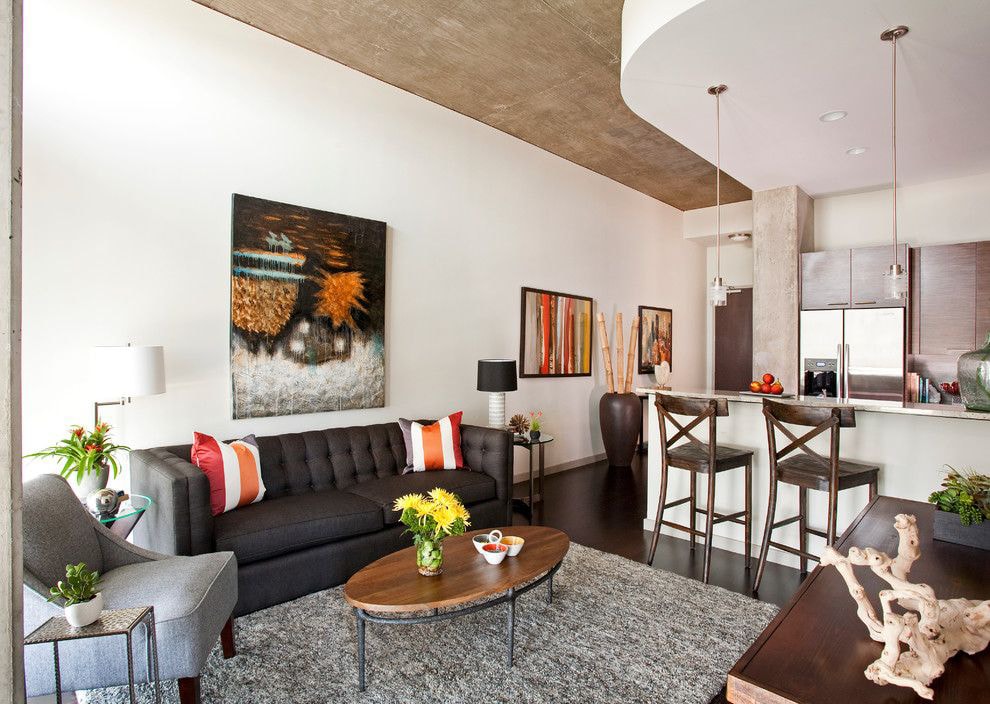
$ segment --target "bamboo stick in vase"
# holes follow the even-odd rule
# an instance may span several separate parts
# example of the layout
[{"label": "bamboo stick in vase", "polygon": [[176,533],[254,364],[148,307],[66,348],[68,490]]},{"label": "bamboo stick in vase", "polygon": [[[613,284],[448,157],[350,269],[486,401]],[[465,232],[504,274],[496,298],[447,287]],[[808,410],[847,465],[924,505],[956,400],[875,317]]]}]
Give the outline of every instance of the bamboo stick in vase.
[{"label": "bamboo stick in vase", "polygon": [[600,312],[597,316],[600,340],[607,385],[609,393],[614,393],[614,382],[612,370],[611,357],[606,327],[604,314]]},{"label": "bamboo stick in vase", "polygon": [[618,312],[615,316],[615,336],[616,368],[617,390],[620,394],[625,393],[624,386],[624,350],[622,313]]},{"label": "bamboo stick in vase", "polygon": [[635,358],[634,354],[636,349],[636,345],[634,341],[638,340],[638,333],[640,320],[637,315],[633,320],[630,333],[627,366],[624,388],[624,393],[628,393],[632,391],[632,384]]}]

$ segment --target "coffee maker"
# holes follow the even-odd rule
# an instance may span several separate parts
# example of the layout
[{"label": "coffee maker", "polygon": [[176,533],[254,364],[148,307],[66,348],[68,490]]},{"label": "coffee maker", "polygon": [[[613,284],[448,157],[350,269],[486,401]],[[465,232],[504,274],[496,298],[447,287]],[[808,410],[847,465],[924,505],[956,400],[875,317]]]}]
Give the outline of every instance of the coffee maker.
[{"label": "coffee maker", "polygon": [[838,380],[837,372],[838,368],[837,358],[805,358],[804,363],[804,379],[803,394],[807,396],[828,397],[837,398]]}]

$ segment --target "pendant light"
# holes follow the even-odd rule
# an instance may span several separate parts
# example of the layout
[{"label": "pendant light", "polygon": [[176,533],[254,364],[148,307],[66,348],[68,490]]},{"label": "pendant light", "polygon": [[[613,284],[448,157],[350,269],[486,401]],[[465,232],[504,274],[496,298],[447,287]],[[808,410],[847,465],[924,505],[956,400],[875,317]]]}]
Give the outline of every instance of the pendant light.
[{"label": "pendant light", "polygon": [[716,307],[726,306],[727,302],[728,288],[724,284],[720,274],[720,236],[721,232],[720,217],[720,95],[727,90],[727,85],[721,84],[712,86],[707,89],[707,93],[715,97],[716,115],[716,222],[715,234],[716,254],[716,274],[709,288],[709,302]]},{"label": "pendant light", "polygon": [[908,27],[902,25],[885,31],[880,35],[881,41],[891,42],[892,52],[892,170],[893,174],[892,193],[892,237],[893,241],[892,262],[888,270],[884,275],[884,290],[887,298],[896,300],[905,298],[908,290],[908,276],[906,271],[898,261],[897,216],[897,65],[897,40],[908,33]]}]

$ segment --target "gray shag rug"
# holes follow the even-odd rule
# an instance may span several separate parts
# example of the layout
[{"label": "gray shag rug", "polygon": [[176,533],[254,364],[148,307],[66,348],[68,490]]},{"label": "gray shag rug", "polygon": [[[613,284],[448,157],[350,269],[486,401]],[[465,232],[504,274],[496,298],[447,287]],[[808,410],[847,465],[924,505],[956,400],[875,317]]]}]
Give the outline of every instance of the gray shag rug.
[{"label": "gray shag rug", "polygon": [[[724,686],[728,671],[776,613],[776,606],[574,543],[554,580],[554,603],[547,605],[544,584],[521,596],[516,603],[515,663],[506,669],[506,605],[430,625],[367,625],[367,691],[358,693],[355,619],[338,586],[235,620],[237,657],[223,661],[218,648],[211,654],[202,677],[203,702],[235,704],[289,702],[312,704],[331,702],[662,702],[670,704],[707,704]],[[128,701],[125,688],[90,691],[82,699],[89,704],[116,704]],[[165,702],[178,702],[176,682],[164,684]],[[141,701],[154,701],[144,685]]]}]

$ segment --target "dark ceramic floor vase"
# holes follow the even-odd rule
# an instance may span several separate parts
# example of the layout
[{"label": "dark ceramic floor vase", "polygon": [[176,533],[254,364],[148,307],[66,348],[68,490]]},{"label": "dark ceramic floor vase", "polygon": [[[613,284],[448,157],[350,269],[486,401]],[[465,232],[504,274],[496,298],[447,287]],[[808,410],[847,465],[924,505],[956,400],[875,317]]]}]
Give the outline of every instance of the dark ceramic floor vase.
[{"label": "dark ceramic floor vase", "polygon": [[605,452],[610,466],[625,467],[630,466],[635,453],[642,420],[642,408],[640,398],[634,393],[605,393],[601,399],[599,406],[600,424]]},{"label": "dark ceramic floor vase", "polygon": [[958,514],[936,510],[934,516],[933,536],[937,540],[959,544],[990,551],[990,521],[983,521],[982,523],[968,526],[963,525]]}]

